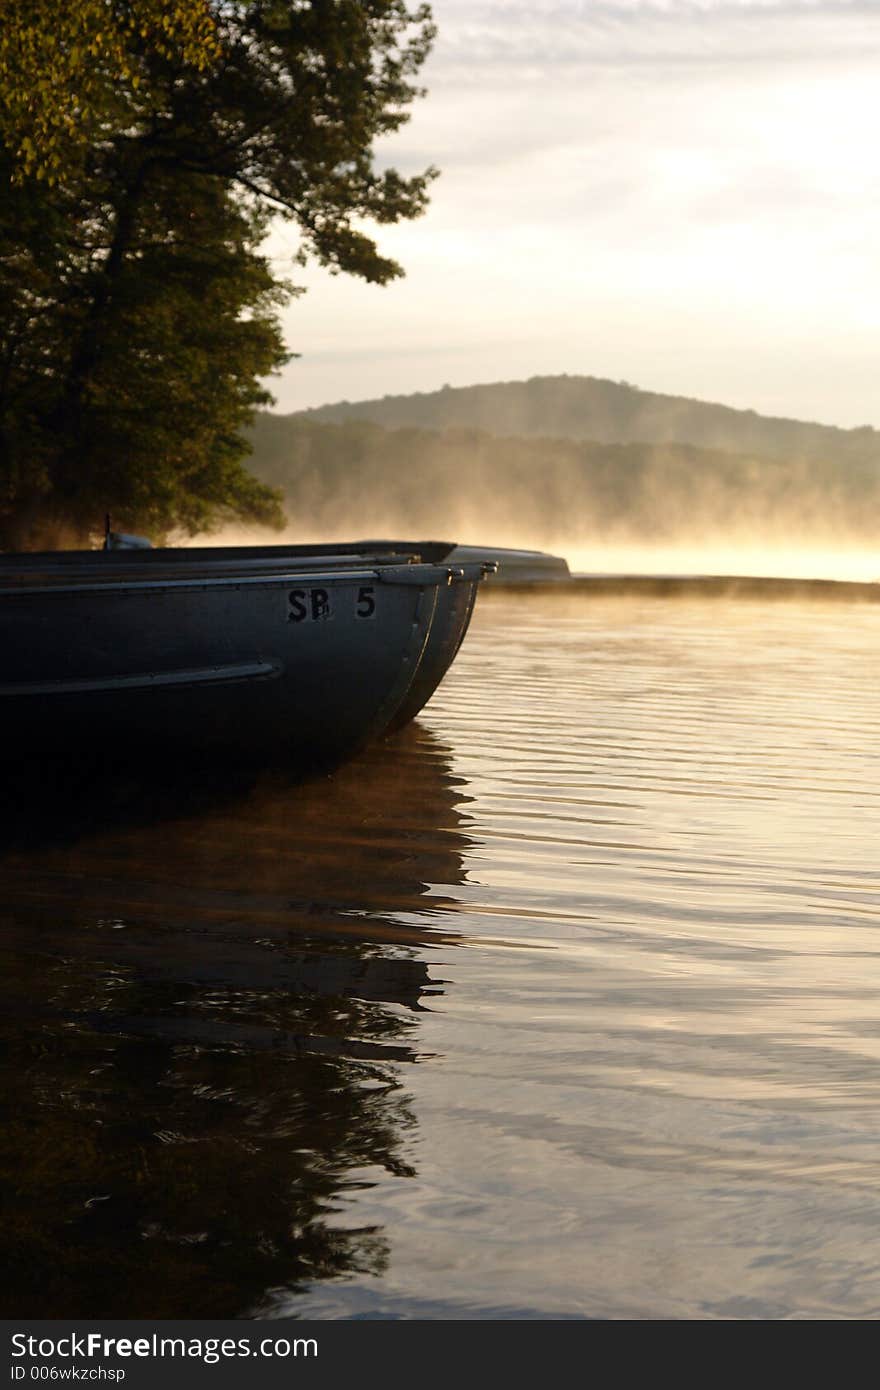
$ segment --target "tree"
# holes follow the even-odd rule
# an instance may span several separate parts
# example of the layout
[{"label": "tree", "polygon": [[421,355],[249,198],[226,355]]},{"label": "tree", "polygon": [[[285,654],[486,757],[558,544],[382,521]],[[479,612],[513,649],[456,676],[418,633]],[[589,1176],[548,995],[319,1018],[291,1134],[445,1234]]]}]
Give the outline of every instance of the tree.
[{"label": "tree", "polygon": [[31,175],[52,182],[86,151],[91,136],[101,125],[124,116],[127,92],[140,85],[139,58],[147,50],[180,60],[201,71],[220,55],[209,0],[133,0],[124,6],[101,0],[78,0],[60,5],[54,0],[0,0],[0,136],[16,161],[15,178]]},{"label": "tree", "polygon": [[[274,277],[259,249],[270,215],[285,217],[300,230],[300,255],[382,285],[402,272],[361,228],[363,220],[392,223],[423,211],[432,170],[410,178],[377,166],[374,141],[400,127],[418,90],[413,81],[434,37],[428,8],[408,10],[404,0],[212,0],[205,61],[199,65],[182,41],[177,47],[116,24],[126,43],[124,64],[104,61],[86,119],[90,137],[84,149],[61,137],[31,161],[2,124],[0,154],[8,191],[0,211],[0,546],[56,543],[63,527],[79,542],[95,531],[108,508],[125,528],[195,533],[233,515],[276,524],[281,519],[277,495],[247,476],[240,465],[247,448],[241,430],[268,395],[258,382],[286,359],[276,312],[293,287]],[[139,8],[100,0],[114,16]],[[90,12],[99,0],[74,0]],[[165,7],[182,14],[189,0]]]}]

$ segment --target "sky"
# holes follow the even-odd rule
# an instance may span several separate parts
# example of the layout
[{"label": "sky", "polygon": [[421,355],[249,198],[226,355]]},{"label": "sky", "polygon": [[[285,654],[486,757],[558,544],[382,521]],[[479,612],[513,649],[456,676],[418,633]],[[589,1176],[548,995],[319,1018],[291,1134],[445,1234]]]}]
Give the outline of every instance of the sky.
[{"label": "sky", "polygon": [[[442,170],[425,217],[376,232],[379,248],[404,264],[406,279],[380,288],[313,267],[292,274],[307,290],[283,315],[287,346],[302,355],[270,383],[281,411],[331,402],[568,372],[629,381],[639,387],[845,426],[880,425],[880,0],[433,0],[439,38],[422,74],[428,91],[401,132],[380,147],[381,159],[410,174],[432,163]],[[288,272],[296,232],[288,225],[275,228],[268,247],[277,271]]]}]

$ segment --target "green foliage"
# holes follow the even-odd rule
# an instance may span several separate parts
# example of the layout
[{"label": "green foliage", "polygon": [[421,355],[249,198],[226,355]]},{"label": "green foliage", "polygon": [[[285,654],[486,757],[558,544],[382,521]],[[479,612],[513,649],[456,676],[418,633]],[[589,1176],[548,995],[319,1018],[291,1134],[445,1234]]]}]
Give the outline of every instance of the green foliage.
[{"label": "green foliage", "polygon": [[109,125],[125,120],[142,80],[142,67],[151,54],[178,59],[200,72],[219,57],[214,21],[207,0],[85,0],[0,0],[0,139],[13,156],[16,180],[31,176],[54,183],[84,158],[90,141]]},{"label": "green foliage", "polygon": [[30,183],[10,189],[0,252],[0,302],[8,332],[2,348],[2,434],[0,438],[0,543],[14,547],[84,543],[100,529],[103,512],[110,509],[117,527],[144,531],[159,540],[174,528],[192,533],[234,516],[277,526],[283,520],[276,495],[241,469],[247,446],[241,431],[255,407],[272,400],[258,382],[287,358],[273,310],[284,293],[256,249],[263,235],[263,218],[256,209],[234,204],[218,181],[164,167],[156,171],[139,202],[137,222],[108,286],[105,249],[119,224],[110,188],[106,203],[90,204],[57,188],[47,198]]},{"label": "green foliage", "polygon": [[[209,32],[197,25],[197,3],[145,5],[173,26],[163,37],[128,23],[139,7],[100,0],[109,15],[121,17],[112,43],[94,56],[103,95],[78,110],[76,130],[22,159],[25,120],[7,100],[0,126],[0,172],[7,191],[0,207],[0,548],[88,541],[109,509],[117,525],[161,537],[174,529],[191,534],[235,517],[270,525],[282,523],[277,495],[243,471],[244,427],[269,396],[260,383],[286,360],[276,313],[294,287],[275,277],[260,249],[270,214],[290,220],[300,235],[299,261],[311,255],[327,267],[383,284],[402,272],[361,229],[365,218],[386,224],[422,211],[432,171],[408,179],[375,165],[373,142],[400,126],[418,89],[412,82],[434,35],[426,7],[410,12],[402,0],[256,0],[249,4],[211,0]],[[189,40],[174,44],[173,16],[194,20]],[[92,14],[97,0],[78,0],[70,12]],[[25,10],[12,6],[20,33]]]},{"label": "green foliage", "polygon": [[[404,0],[259,0],[249,4],[217,2],[214,9],[222,59],[197,81],[176,82],[168,100],[167,121],[152,126],[150,137],[156,158],[172,159],[246,190],[298,226],[303,250],[333,270],[353,273],[380,284],[402,273],[398,264],[378,254],[375,243],[359,227],[364,218],[387,224],[422,213],[434,170],[405,179],[395,170],[375,167],[374,141],[399,129],[408,117],[407,108],[420,91],[414,80],[435,35],[427,4],[410,11]],[[161,65],[155,65],[153,81],[168,78]]]}]

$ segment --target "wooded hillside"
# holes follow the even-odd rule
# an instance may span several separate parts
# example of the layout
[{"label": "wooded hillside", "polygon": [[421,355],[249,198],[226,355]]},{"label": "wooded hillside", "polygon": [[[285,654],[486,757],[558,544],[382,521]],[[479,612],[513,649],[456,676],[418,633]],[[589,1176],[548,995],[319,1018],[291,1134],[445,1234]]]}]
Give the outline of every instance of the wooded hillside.
[{"label": "wooded hillside", "polygon": [[644,391],[628,383],[583,376],[560,375],[517,382],[502,382],[355,402],[344,401],[300,413],[304,419],[327,424],[366,419],[392,429],[407,426],[435,429],[462,427],[481,429],[498,435],[532,437],[563,437],[609,443],[681,443],[744,454],[795,459],[880,460],[880,433],[869,427],[847,430],[803,421],[761,416],[755,412],[692,399]]},{"label": "wooded hillside", "polygon": [[281,489],[290,523],[315,535],[393,531],[493,540],[495,536],[527,531],[547,545],[583,539],[668,540],[742,534],[784,535],[789,542],[852,538],[871,544],[880,529],[880,467],[872,460],[848,460],[843,453],[785,459],[666,443],[616,444],[557,437],[507,437],[472,428],[429,429],[415,428],[386,429],[373,422],[324,423],[313,413],[290,416],[259,415],[251,437],[255,449],[248,465],[264,483]]}]

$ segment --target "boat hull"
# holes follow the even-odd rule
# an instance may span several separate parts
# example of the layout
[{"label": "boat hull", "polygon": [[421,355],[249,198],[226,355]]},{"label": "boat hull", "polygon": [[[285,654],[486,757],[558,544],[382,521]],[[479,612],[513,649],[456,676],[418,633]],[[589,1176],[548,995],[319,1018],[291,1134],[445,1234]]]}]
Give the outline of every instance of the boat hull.
[{"label": "boat hull", "polygon": [[463,581],[449,586],[439,591],[434,615],[424,652],[411,682],[401,702],[389,723],[388,732],[393,734],[412,720],[428,702],[445,676],[465,637],[472,615],[482,571],[475,572],[474,565],[463,568]]},{"label": "boat hull", "polygon": [[[0,578],[0,701],[7,758],[92,749],[128,756],[156,749],[171,753],[305,762],[343,756],[390,728],[402,711],[416,708],[406,700],[427,654],[433,684],[451,644],[430,640],[438,612],[470,607],[479,572],[387,556],[369,561],[356,554],[323,566],[319,554],[295,564],[231,565],[227,557],[221,566],[128,562],[102,567],[92,555],[81,564],[33,565]],[[447,596],[460,591],[463,600],[450,605]]]}]

